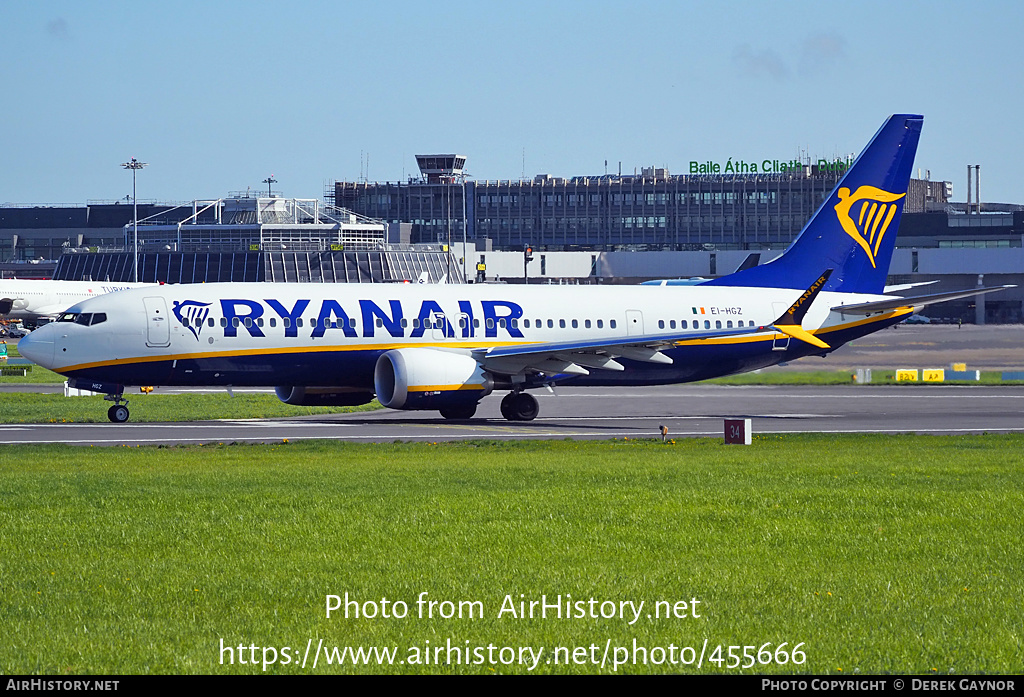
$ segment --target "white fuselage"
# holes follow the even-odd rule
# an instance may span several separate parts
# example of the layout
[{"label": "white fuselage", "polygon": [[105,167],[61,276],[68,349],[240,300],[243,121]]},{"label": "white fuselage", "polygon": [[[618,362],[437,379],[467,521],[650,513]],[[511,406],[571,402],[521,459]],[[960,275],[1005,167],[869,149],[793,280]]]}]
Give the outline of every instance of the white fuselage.
[{"label": "white fuselage", "polygon": [[[501,347],[568,343],[627,344],[639,337],[663,336],[672,343],[663,352],[673,359],[666,364],[626,362],[627,371],[590,370],[583,382],[678,382],[767,365],[821,351],[769,329],[728,336],[687,340],[687,334],[770,326],[800,295],[800,290],[717,286],[597,286],[290,284],[253,283],[170,285],[122,292],[86,301],[71,308],[79,321],[57,322],[34,332],[30,358],[60,373],[127,384],[339,385],[372,389],[373,364],[383,351],[419,347],[469,354]],[[896,321],[908,312],[884,313],[871,318],[842,316],[830,307],[876,300],[885,296],[822,292],[803,320],[804,328],[828,340],[832,347]],[[515,373],[515,360],[491,362],[503,373]]]},{"label": "white fuselage", "polygon": [[79,281],[5,279],[0,279],[0,315],[7,319],[30,321],[54,317],[75,303],[94,297],[116,291],[141,287],[153,284]]}]

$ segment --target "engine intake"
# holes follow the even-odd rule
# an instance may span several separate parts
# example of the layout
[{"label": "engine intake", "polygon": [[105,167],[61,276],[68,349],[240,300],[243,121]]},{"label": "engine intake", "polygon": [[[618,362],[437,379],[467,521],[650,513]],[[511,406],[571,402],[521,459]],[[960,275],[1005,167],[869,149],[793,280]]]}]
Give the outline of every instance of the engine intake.
[{"label": "engine intake", "polygon": [[414,410],[439,409],[459,406],[474,405],[494,389],[493,379],[471,356],[426,348],[405,348],[387,351],[378,358],[374,373],[374,382],[378,400],[386,407],[397,409]]}]

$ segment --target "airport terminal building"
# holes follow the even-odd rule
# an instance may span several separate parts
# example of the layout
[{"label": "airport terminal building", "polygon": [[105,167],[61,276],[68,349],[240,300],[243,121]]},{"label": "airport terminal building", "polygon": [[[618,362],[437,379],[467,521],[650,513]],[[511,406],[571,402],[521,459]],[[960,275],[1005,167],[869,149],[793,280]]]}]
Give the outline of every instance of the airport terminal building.
[{"label": "airport terminal building", "polygon": [[[240,193],[229,197],[176,204],[139,204],[137,280],[144,282],[182,283],[228,281],[309,282],[382,282],[418,279],[424,272],[434,282],[449,275],[458,282],[449,254],[438,245],[422,245],[415,249],[407,244],[409,226],[393,225],[330,206],[315,199],[290,199],[275,195],[261,196]],[[132,204],[97,202],[81,206],[5,206],[0,209],[0,244],[8,245],[0,269],[10,275],[75,280],[135,281],[135,229]]]},{"label": "airport terminal building", "polygon": [[[637,175],[574,176],[569,179],[540,174],[529,180],[466,180],[464,155],[417,155],[422,177],[404,182],[337,182],[324,193],[333,204],[379,220],[411,224],[412,242],[444,243],[465,238],[479,249],[520,250],[527,244],[546,251],[680,251],[713,248],[720,250],[755,250],[787,246],[833,189],[852,161],[806,163],[769,161],[754,163],[691,163],[691,168],[709,173],[672,175],[664,168],[645,168]],[[951,183],[913,179],[905,211],[942,210],[951,192]]]}]

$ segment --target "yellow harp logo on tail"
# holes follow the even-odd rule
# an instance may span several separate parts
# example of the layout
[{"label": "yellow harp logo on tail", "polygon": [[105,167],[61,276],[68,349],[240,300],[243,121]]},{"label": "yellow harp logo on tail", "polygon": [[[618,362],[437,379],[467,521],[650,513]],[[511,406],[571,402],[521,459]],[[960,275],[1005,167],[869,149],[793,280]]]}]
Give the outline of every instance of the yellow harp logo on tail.
[{"label": "yellow harp logo on tail", "polygon": [[883,239],[898,209],[899,202],[906,194],[893,194],[872,186],[861,186],[851,195],[849,188],[843,187],[838,191],[839,203],[834,206],[837,216],[844,230],[865,250],[873,267],[876,267],[876,255]]}]

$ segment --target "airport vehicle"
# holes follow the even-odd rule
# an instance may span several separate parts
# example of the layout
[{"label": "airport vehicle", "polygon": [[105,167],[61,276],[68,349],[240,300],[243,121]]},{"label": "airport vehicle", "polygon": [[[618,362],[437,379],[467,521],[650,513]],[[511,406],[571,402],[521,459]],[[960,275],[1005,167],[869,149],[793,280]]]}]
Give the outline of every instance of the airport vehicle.
[{"label": "airport vehicle", "polygon": [[11,320],[20,320],[30,328],[43,321],[52,319],[72,305],[83,300],[111,292],[154,285],[150,284],[78,281],[10,279],[0,279],[0,317]]},{"label": "airport vehicle", "polygon": [[927,304],[997,289],[991,288],[908,298],[883,294],[884,286],[923,120],[922,116],[899,114],[888,119],[787,251],[770,262],[695,285],[555,286],[464,284],[207,284],[164,286],[121,292],[80,302],[20,342],[23,356],[69,377],[73,386],[107,394],[111,421],[128,420],[125,385],[274,386],[281,401],[298,405],[355,405],[377,398],[386,408],[439,411],[445,418],[471,418],[481,400],[495,390],[507,390],[500,411],[509,420],[532,420],[539,412],[531,390],[569,382],[578,385],[637,385],[687,382],[757,369],[813,354],[825,354],[851,340],[899,322]]}]

